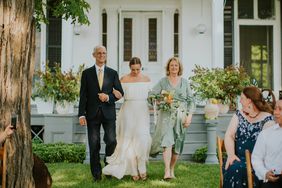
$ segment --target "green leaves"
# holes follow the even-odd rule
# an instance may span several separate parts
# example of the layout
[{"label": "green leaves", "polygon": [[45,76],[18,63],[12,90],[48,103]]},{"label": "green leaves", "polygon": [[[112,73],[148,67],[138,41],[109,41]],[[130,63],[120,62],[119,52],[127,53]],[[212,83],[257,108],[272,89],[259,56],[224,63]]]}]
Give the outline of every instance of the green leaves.
[{"label": "green leaves", "polygon": [[207,146],[202,146],[204,147],[201,147],[195,150],[195,152],[192,156],[192,160],[196,162],[203,163],[204,163],[207,157]]},{"label": "green leaves", "polygon": [[241,93],[244,87],[251,85],[250,78],[247,74],[243,67],[228,66],[224,69],[220,68],[211,68],[213,69],[205,68],[197,65],[193,70],[194,75],[189,78],[191,81],[191,87],[201,99],[206,99],[213,98],[220,99],[223,103],[234,102],[235,98]]},{"label": "green leaves", "polygon": [[76,22],[82,24],[89,25],[90,23],[87,16],[86,17],[85,12],[88,12],[90,8],[90,6],[86,1],[82,0],[60,0],[62,1],[57,1],[57,2],[53,8],[53,12],[54,16],[59,17],[61,17],[66,20],[69,19],[71,19],[73,24],[74,23]]},{"label": "green leaves", "polygon": [[34,90],[33,91],[32,98],[38,97],[41,98],[46,101],[49,99],[54,99],[55,102],[64,102],[62,101],[70,102],[74,102],[78,99],[79,95],[80,79],[82,72],[84,68],[84,65],[80,66],[78,72],[74,73],[72,69],[68,70],[70,71],[62,72],[60,65],[61,64],[57,64],[51,69],[47,66],[46,65],[45,71],[37,71],[35,74],[38,78],[35,82]]},{"label": "green leaves", "polygon": [[85,158],[85,151],[86,149],[84,144],[68,144],[62,143],[48,144],[38,143],[34,143],[32,144],[33,152],[36,154],[45,162],[50,163],[64,162],[75,163],[83,163],[83,162]]},{"label": "green leaves", "polygon": [[45,14],[47,11],[52,13],[53,16],[57,17],[61,17],[61,18],[66,20],[71,19],[72,24],[73,23],[78,23],[82,25],[87,25],[91,24],[86,14],[89,10],[90,9],[90,5],[84,0],[55,0],[51,2],[53,3],[49,6],[42,0],[35,0],[35,6],[34,15],[36,23],[36,27],[40,30],[40,24],[43,23],[48,24],[48,19],[46,18],[46,14]]}]

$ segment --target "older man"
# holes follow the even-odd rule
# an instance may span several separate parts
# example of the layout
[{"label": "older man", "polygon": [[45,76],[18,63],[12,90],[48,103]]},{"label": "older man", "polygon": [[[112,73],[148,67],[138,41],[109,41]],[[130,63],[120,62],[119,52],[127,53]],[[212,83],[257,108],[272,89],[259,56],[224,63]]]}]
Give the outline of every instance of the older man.
[{"label": "older man", "polygon": [[[116,145],[116,123],[115,125],[116,116],[115,101],[118,100],[113,93],[113,89],[118,90],[123,96],[123,91],[118,75],[116,71],[110,68],[105,65],[106,61],[107,54],[105,46],[96,46],[93,52],[93,56],[96,60],[95,65],[83,71],[81,81],[80,95],[79,108],[79,113],[78,113],[80,125],[83,126],[87,125],[89,146],[90,152],[90,166],[94,181],[98,181],[101,180],[101,173],[102,173],[100,161],[100,129],[102,124],[104,131],[104,140],[106,145],[105,152],[105,158],[113,153],[115,149]],[[104,160],[106,164],[106,160],[104,159]]]},{"label": "older man", "polygon": [[263,181],[261,188],[282,188],[282,176],[281,178],[282,170],[282,148],[281,150],[282,144],[282,101],[281,99],[277,101],[274,111],[274,116],[276,123],[275,125],[264,130],[259,135],[254,148],[252,155],[252,164],[256,174],[259,179]]}]

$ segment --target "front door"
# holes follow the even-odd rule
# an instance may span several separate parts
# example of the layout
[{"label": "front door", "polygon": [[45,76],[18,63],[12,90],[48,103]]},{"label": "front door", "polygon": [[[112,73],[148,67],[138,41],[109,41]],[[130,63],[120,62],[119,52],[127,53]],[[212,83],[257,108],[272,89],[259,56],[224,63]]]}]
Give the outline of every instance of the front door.
[{"label": "front door", "polygon": [[119,51],[119,67],[120,75],[124,75],[130,72],[129,66],[129,62],[130,58],[135,56],[140,58],[142,63],[142,69],[144,74],[149,76],[154,84],[158,81],[163,74],[164,70],[163,70],[160,57],[161,47],[161,34],[160,30],[161,26],[161,12],[132,12],[129,11],[125,12],[121,12],[119,30],[120,35],[119,38],[120,42]]}]

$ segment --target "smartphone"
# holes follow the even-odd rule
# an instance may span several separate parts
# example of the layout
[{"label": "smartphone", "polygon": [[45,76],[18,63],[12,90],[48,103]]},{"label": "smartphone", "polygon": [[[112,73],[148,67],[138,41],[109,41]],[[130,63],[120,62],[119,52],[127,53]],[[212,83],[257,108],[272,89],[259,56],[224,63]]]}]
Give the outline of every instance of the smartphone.
[{"label": "smartphone", "polygon": [[273,172],[274,176],[276,177],[280,177],[282,175],[280,171],[279,173],[278,171],[274,169]]},{"label": "smartphone", "polygon": [[282,90],[279,90],[279,100],[281,100],[282,98]]},{"label": "smartphone", "polygon": [[12,114],[11,120],[11,124],[14,130],[15,128],[16,130],[17,120],[17,115],[16,114]]}]

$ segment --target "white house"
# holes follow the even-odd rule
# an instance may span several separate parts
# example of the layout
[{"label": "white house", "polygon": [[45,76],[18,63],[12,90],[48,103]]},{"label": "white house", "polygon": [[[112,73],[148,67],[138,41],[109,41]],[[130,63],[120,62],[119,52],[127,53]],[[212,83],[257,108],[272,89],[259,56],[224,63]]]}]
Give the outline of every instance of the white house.
[{"label": "white house", "polygon": [[164,66],[168,58],[172,56],[179,56],[184,65],[184,78],[192,75],[191,71],[195,64],[207,67],[223,67],[233,63],[243,65],[258,82],[259,86],[271,88],[277,91],[281,89],[281,10],[280,0],[141,0],[87,0],[91,6],[88,16],[91,23],[89,26],[81,26],[49,16],[50,25],[42,25],[42,29],[38,36],[39,40],[37,48],[38,55],[37,63],[43,65],[47,60],[61,62],[63,69],[75,68],[84,63],[88,66],[92,66],[94,62],[91,54],[94,46],[101,44],[106,45],[108,52],[108,66],[119,71],[120,76],[129,72],[128,61],[131,56],[138,56],[142,59],[144,73],[149,75],[154,82],[164,75]]},{"label": "white house", "polygon": [[62,69],[75,68],[84,63],[89,67],[94,64],[91,54],[94,46],[102,44],[108,48],[108,66],[118,70],[121,76],[128,72],[128,61],[131,56],[139,56],[143,63],[143,71],[151,77],[155,83],[164,73],[164,66],[168,58],[172,56],[179,56],[185,66],[184,77],[189,77],[195,64],[207,67],[223,67],[233,63],[243,65],[258,82],[261,87],[269,87],[277,91],[281,89],[281,10],[280,0],[149,0],[87,0],[91,6],[88,16],[91,23],[89,26],[72,25],[71,23],[49,16],[50,26],[42,25],[42,31],[37,35],[40,40],[38,47],[38,55],[37,62],[43,64],[46,60],[62,62]]},{"label": "white house", "polygon": [[[225,67],[231,64],[243,65],[252,77],[256,79],[260,87],[273,89],[276,93],[282,89],[281,80],[281,9],[280,0],[88,0],[91,7],[88,15],[91,25],[85,26],[73,25],[69,22],[53,17],[47,12],[50,25],[42,25],[41,32],[37,34],[37,54],[36,58],[37,67],[43,67],[46,61],[53,62],[61,62],[62,69],[76,68],[83,63],[90,68],[94,63],[92,52],[94,47],[101,44],[106,45],[108,52],[107,65],[119,71],[120,76],[129,72],[128,61],[133,56],[139,56],[143,64],[143,72],[151,77],[154,83],[165,75],[164,67],[169,57],[178,56],[184,65],[184,77],[187,78],[192,75],[192,70],[195,64],[210,68],[217,67]],[[193,125],[189,128],[186,154],[191,155],[195,149],[206,143],[206,129],[198,125],[204,121],[202,116],[195,116]],[[56,126],[54,115],[50,115],[50,123],[61,130],[51,131],[45,130],[47,136],[52,135],[51,142],[55,142],[57,138],[70,134],[65,131],[62,126]],[[40,116],[35,115],[32,120],[32,125],[44,125],[48,121]],[[82,138],[77,140],[83,140],[82,130],[77,130],[74,137]],[[69,138],[68,142],[74,142],[73,138]],[[74,124],[72,129],[79,129]],[[77,116],[71,117],[77,120]],[[204,129],[199,131],[198,128]]]}]

